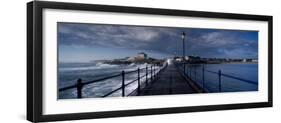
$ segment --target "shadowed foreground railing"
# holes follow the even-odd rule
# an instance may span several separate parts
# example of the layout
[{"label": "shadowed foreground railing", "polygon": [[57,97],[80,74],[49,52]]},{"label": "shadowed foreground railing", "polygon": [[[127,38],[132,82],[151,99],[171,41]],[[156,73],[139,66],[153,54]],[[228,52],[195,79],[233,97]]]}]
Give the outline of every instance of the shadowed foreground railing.
[{"label": "shadowed foreground railing", "polygon": [[[205,86],[206,82],[205,84],[205,74],[206,72],[211,73],[218,76],[218,84],[219,92],[222,92],[222,81],[221,77],[223,76],[224,77],[233,79],[238,80],[242,82],[249,83],[249,84],[258,85],[258,82],[253,81],[249,80],[234,76],[223,73],[222,72],[219,68],[219,70],[217,72],[205,69],[205,65],[204,64],[200,64],[202,65],[202,69],[200,70],[196,67],[188,67],[188,71],[187,71],[186,66],[186,64],[182,63],[177,63],[177,67],[181,68],[181,69],[185,76],[189,77],[192,80],[198,84],[196,81],[197,75],[198,70],[202,72],[202,87],[201,87],[204,92],[209,92],[209,91]],[[188,64],[188,66],[190,65],[194,65],[192,64]],[[187,73],[185,72],[189,72]],[[192,79],[193,78],[195,79]]]},{"label": "shadowed foreground railing", "polygon": [[[118,77],[122,77],[122,86],[100,97],[106,97],[120,90],[122,91],[122,97],[131,95],[133,92],[137,91],[138,94],[141,90],[141,79],[145,77],[145,83],[147,86],[150,79],[150,82],[156,79],[159,72],[166,68],[167,66],[167,64],[165,62],[163,66],[156,69],[156,65],[152,65],[149,67],[147,66],[143,68],[139,68],[135,70],[125,72],[124,69],[121,73],[103,78],[85,82],[82,82],[82,80],[80,77],[77,81],[76,84],[70,86],[64,87],[59,89],[59,92],[65,91],[67,90],[76,88],[77,90],[77,98],[83,98],[83,94],[82,91],[84,86],[87,85],[95,83],[104,81],[105,80],[114,78]],[[126,86],[130,85],[135,82],[138,82],[137,87],[137,88],[130,93],[126,95],[125,92],[125,90]],[[125,83],[125,77],[127,74],[136,73],[137,71],[137,78],[127,83]],[[141,71],[142,71],[145,70],[145,74],[141,76]],[[148,78],[148,76],[150,73],[150,78]]]}]

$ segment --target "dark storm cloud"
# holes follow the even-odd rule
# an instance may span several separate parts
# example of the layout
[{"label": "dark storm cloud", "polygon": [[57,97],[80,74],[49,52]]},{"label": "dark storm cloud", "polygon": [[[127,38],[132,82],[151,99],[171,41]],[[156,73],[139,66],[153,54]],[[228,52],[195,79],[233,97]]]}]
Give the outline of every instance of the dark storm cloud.
[{"label": "dark storm cloud", "polygon": [[181,34],[183,31],[187,34],[186,37],[186,55],[197,55],[205,57],[234,57],[238,58],[245,57],[257,57],[258,43],[258,32],[225,30],[207,29],[176,28],[154,27],[129,26],[111,25],[80,24],[79,24],[59,23],[59,31],[59,45],[74,45],[93,46],[97,46],[113,48],[123,48],[128,49],[147,50],[167,54],[174,54],[181,55],[182,51],[182,43]]}]

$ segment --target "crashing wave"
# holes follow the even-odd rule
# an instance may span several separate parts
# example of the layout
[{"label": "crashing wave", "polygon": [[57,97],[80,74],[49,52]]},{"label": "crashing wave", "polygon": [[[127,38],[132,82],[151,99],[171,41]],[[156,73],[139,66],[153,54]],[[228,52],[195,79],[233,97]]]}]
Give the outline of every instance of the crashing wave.
[{"label": "crashing wave", "polygon": [[97,64],[91,66],[81,67],[71,67],[63,68],[59,68],[59,71],[72,71],[85,70],[89,70],[100,69],[113,68],[118,67],[118,65],[114,65],[101,63],[97,63]]}]

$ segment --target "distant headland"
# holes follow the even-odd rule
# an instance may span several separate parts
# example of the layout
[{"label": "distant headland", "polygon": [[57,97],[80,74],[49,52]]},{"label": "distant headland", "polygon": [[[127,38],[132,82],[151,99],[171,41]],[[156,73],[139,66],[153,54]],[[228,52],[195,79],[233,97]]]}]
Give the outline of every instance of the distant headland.
[{"label": "distant headland", "polygon": [[163,59],[158,59],[150,57],[145,53],[143,52],[138,53],[136,56],[134,56],[128,57],[116,59],[108,60],[95,60],[90,62],[99,62],[107,64],[116,64],[120,65],[121,64],[133,64],[131,63],[140,64],[145,64],[143,63],[152,64],[156,64],[161,65],[166,61]]}]

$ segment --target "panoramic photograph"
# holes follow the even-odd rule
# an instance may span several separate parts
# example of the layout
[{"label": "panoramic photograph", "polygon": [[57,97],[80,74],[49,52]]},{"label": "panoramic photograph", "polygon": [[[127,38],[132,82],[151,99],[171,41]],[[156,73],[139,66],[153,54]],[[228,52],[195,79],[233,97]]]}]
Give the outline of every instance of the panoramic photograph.
[{"label": "panoramic photograph", "polygon": [[80,23],[58,22],[57,25],[58,58],[57,99],[64,99],[99,98],[116,97],[145,96],[188,94],[217,93],[224,93],[243,92],[258,91],[258,31],[246,30],[232,30],[201,28],[165,27],[154,26],[120,25]]}]

